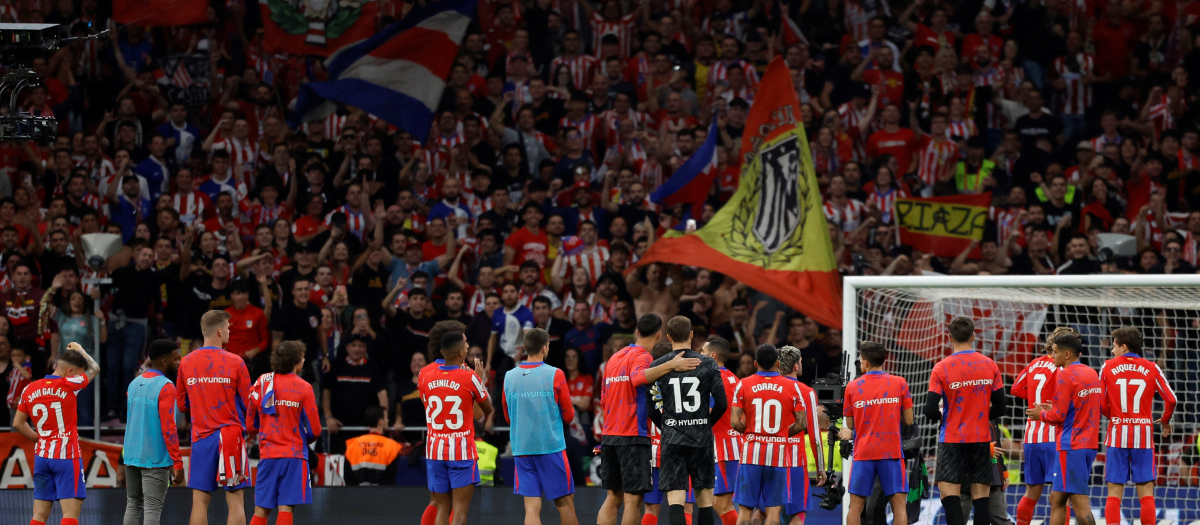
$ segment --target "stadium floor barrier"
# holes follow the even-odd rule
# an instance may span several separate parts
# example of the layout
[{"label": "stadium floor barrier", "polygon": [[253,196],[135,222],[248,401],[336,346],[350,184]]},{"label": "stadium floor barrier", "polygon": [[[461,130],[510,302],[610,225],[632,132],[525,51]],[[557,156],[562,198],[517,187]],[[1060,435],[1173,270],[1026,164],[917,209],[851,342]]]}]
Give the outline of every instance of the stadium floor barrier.
[{"label": "stadium floor barrier", "polygon": [[[351,518],[353,525],[399,525],[418,524],[429,499],[429,492],[421,487],[334,487],[314,489],[313,504],[298,507],[295,518],[297,524],[329,523],[329,518]],[[511,487],[481,487],[476,490],[467,524],[472,525],[522,525],[524,515],[523,500],[513,494]],[[123,519],[126,499],[124,489],[90,489],[79,522],[84,525],[119,525]],[[26,525],[31,516],[33,490],[0,490],[0,525]],[[162,519],[162,524],[179,524],[188,522],[191,506],[191,491],[183,488],[169,489]],[[576,511],[581,523],[595,523],[595,517],[605,497],[605,492],[596,486],[578,489],[575,499]],[[836,525],[840,523],[840,511],[823,511],[816,507],[818,501],[814,490],[813,506],[816,510],[809,514],[808,525]],[[209,513],[209,524],[225,523],[226,510],[224,498],[215,494]],[[558,524],[559,520],[553,504],[543,504],[542,521],[547,524]],[[247,490],[245,498],[248,521],[253,512],[253,490]],[[57,506],[48,523],[58,523],[61,517]]]}]

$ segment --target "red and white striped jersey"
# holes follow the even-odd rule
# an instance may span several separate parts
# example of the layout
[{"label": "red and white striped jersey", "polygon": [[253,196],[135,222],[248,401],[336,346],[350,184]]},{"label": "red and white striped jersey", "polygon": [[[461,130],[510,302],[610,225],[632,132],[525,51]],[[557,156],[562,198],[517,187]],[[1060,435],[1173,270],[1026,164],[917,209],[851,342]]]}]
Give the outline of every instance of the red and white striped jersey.
[{"label": "red and white striped jersey", "polygon": [[746,85],[751,88],[756,87],[759,81],[759,76],[753,65],[740,59],[736,59],[732,62],[727,64],[720,60],[716,61],[709,69],[709,76],[708,83],[710,89],[719,84],[728,86],[727,78],[728,72],[728,67],[735,64],[739,65],[744,69],[746,81]]},{"label": "red and white striped jersey", "polygon": [[473,405],[489,398],[487,390],[477,375],[472,371],[461,368],[442,365],[423,372],[419,377],[419,389],[426,412],[427,430],[426,458],[432,460],[447,461],[478,460],[478,455],[474,438]]},{"label": "red and white striped jersey", "polygon": [[1105,443],[1106,447],[1141,449],[1153,449],[1152,437],[1155,418],[1153,414],[1154,399],[1156,392],[1163,400],[1162,421],[1169,422],[1177,403],[1177,398],[1161,370],[1155,363],[1135,354],[1128,353],[1109,359],[1100,370],[1100,378],[1103,391],[1102,414],[1110,419]]},{"label": "red and white striped jersey", "polygon": [[1198,244],[1196,235],[1189,231],[1182,231],[1184,237],[1183,252],[1183,258],[1194,266],[1197,264],[1198,256]]},{"label": "red and white striped jersey", "polygon": [[826,200],[823,206],[824,211],[827,221],[841,225],[843,232],[848,235],[853,231],[857,230],[863,218],[867,211],[866,205],[861,201],[854,199],[847,198],[844,205],[838,206],[832,199]]},{"label": "red and white striped jersey", "polygon": [[34,450],[35,456],[52,459],[73,459],[82,457],[78,440],[76,394],[90,383],[87,375],[80,375],[61,377],[51,375],[30,383],[21,395],[21,400],[17,409],[30,417],[29,422],[39,437]]},{"label": "red and white striped jersey", "polygon": [[84,158],[77,160],[76,166],[84,168],[87,170],[93,182],[98,184],[101,180],[106,180],[116,173],[114,164],[108,157],[101,155],[96,160],[91,160]]},{"label": "red and white striped jersey", "polygon": [[261,204],[257,204],[251,203],[248,210],[245,213],[251,228],[256,228],[261,224],[271,224],[276,220],[281,218],[290,219],[292,214],[290,209],[285,205],[281,204],[269,208]]},{"label": "red and white striped jersey", "polygon": [[1088,107],[1092,106],[1092,89],[1090,85],[1084,82],[1083,77],[1093,75],[1095,71],[1094,57],[1084,53],[1078,53],[1075,58],[1076,63],[1074,68],[1068,66],[1066,55],[1056,58],[1054,62],[1054,68],[1065,83],[1062,111],[1063,114],[1078,115],[1083,115]]},{"label": "red and white striped jersey", "polygon": [[817,471],[824,471],[825,454],[821,453],[823,450],[819,417],[815,409],[817,402],[815,391],[810,387],[796,380],[801,392],[806,420],[806,430],[793,436],[788,437],[786,453],[790,455],[790,465],[798,467],[808,467],[807,460],[806,443],[812,448],[817,465],[815,466]]},{"label": "red and white striped jersey", "polygon": [[902,187],[898,188],[890,188],[883,192],[878,191],[878,188],[868,196],[867,205],[874,204],[882,213],[882,222],[889,225],[892,221],[893,205],[897,198],[908,198],[910,194]]},{"label": "red and white striped jersey", "polygon": [[853,41],[856,42],[869,38],[867,27],[871,16],[858,1],[851,0],[845,3],[844,10],[844,22],[849,33]]},{"label": "red and white striped jersey", "polygon": [[477,218],[485,212],[490,211],[493,207],[491,197],[481,198],[473,192],[463,192],[462,197],[471,211],[473,216]]},{"label": "red and white striped jersey", "polygon": [[436,126],[431,135],[432,145],[440,146],[444,146],[447,148],[452,148],[465,142],[465,137],[459,129],[453,135],[447,136],[437,131]]},{"label": "red and white striped jersey", "polygon": [[[847,130],[857,129],[862,119],[866,117],[867,110],[864,108],[860,110],[855,109],[851,103],[847,102],[838,107],[838,113],[841,120],[842,127]],[[874,122],[867,131],[868,134],[875,129]]]},{"label": "red and white striped jersey", "polygon": [[618,132],[619,128],[620,120],[626,118],[632,121],[635,126],[643,125],[648,128],[652,126],[649,121],[649,116],[645,113],[630,109],[625,115],[621,115],[615,110],[607,110],[601,113],[598,118],[604,123],[606,128],[605,139],[606,145],[610,146],[618,144],[620,141]]},{"label": "red and white striped jersey", "polygon": [[1109,137],[1106,133],[1101,135],[1089,140],[1089,141],[1093,148],[1098,153],[1102,153],[1104,147],[1109,144],[1119,145],[1124,141],[1124,137],[1118,134],[1113,137]]},{"label": "red and white striped jersey", "polygon": [[230,165],[235,167],[241,165],[253,170],[256,166],[260,156],[258,144],[245,140],[239,141],[232,137],[227,138],[227,139],[214,143],[212,147],[214,151],[219,150],[226,150],[230,156]]},{"label": "red and white striped jersey", "polygon": [[[1155,249],[1161,248],[1163,232],[1159,227],[1155,214],[1151,211],[1146,212],[1145,238],[1150,240]],[[1166,217],[1167,228],[1176,229],[1182,228],[1186,223],[1187,213],[1181,212],[1167,212]],[[1162,191],[1162,186],[1157,184],[1152,184],[1152,192]]]},{"label": "red and white striped jersey", "polygon": [[1023,226],[1016,224],[1016,219],[1020,212],[1024,211],[1024,208],[1001,208],[991,207],[989,210],[989,219],[995,222],[997,227],[997,242],[1002,243],[1011,234],[1012,228]]},{"label": "red and white striped jersey", "polygon": [[596,72],[597,58],[590,56],[581,54],[574,58],[568,58],[564,56],[560,56],[553,59],[549,68],[551,75],[558,71],[559,67],[565,65],[571,73],[572,81],[576,89],[582,89],[591,85],[592,79]]},{"label": "red and white striped jersey", "polygon": [[105,211],[102,207],[105,205],[106,201],[103,197],[89,192],[84,195],[81,199],[84,205],[89,207],[95,210],[103,216],[107,215]]},{"label": "red and white striped jersey", "polygon": [[[1055,390],[1057,369],[1051,356],[1043,355],[1030,363],[1018,376],[1012,388],[1012,392],[1015,397],[1026,399],[1030,407],[1053,401]],[[1045,443],[1055,443],[1057,436],[1055,426],[1040,420],[1027,419],[1024,434],[1024,443],[1028,444]]]},{"label": "red and white striped jersey", "polygon": [[561,118],[558,124],[560,130],[570,127],[574,127],[579,129],[583,141],[584,147],[594,151],[599,120],[595,115],[585,112],[584,119],[577,121],[572,120],[568,115]]},{"label": "red and white striped jersey", "polygon": [[188,224],[195,221],[202,221],[204,217],[205,212],[214,208],[210,198],[207,194],[196,191],[192,191],[186,194],[177,193],[172,196],[172,206],[180,213],[180,222],[183,224]]},{"label": "red and white striped jersey", "polygon": [[[621,17],[618,21],[607,21],[600,12],[594,12],[590,21],[593,35],[593,52],[599,55],[602,49],[601,42],[604,36],[610,34],[616,35],[619,41],[619,52],[622,57],[631,57],[635,30],[640,14],[639,10]],[[606,57],[597,57],[602,59]]]},{"label": "red and white striped jersey", "polygon": [[935,139],[923,136],[924,146],[918,150],[918,174],[921,181],[928,186],[933,186],[939,177],[943,177],[952,170],[958,160],[960,154],[958,145],[951,141],[940,137]]},{"label": "red and white striped jersey", "polygon": [[423,159],[431,173],[436,173],[441,170],[448,168],[450,160],[449,154],[445,151],[438,149],[430,148],[426,148],[422,151]]},{"label": "red and white striped jersey", "polygon": [[752,86],[743,86],[742,88],[735,90],[726,90],[720,96],[728,103],[732,102],[736,98],[740,98],[749,104],[752,104],[756,93],[756,87]]},{"label": "red and white striped jersey", "polygon": [[1171,110],[1171,101],[1165,93],[1158,102],[1152,103],[1149,112],[1149,117],[1154,127],[1156,137],[1161,138],[1161,133],[1166,130],[1175,128],[1175,120]]},{"label": "red and white striped jersey", "polygon": [[347,116],[343,115],[337,115],[336,113],[332,113],[322,120],[325,137],[335,140],[341,135],[347,120]]},{"label": "red and white striped jersey", "polygon": [[571,255],[567,257],[563,266],[563,275],[569,278],[573,273],[575,268],[582,267],[588,272],[592,285],[595,286],[597,279],[604,271],[604,265],[610,257],[608,249],[603,246],[596,246],[594,249]]},{"label": "red and white striped jersey", "polygon": [[[741,453],[744,443],[742,434],[731,427],[730,420],[732,410],[728,410],[713,426],[715,453],[715,461],[740,461]],[[731,400],[740,382],[737,376],[726,368],[720,367],[720,372],[727,399]]]},{"label": "red and white striped jersey", "polygon": [[[991,86],[995,89],[1002,89],[1005,83],[1005,78],[1004,71],[997,67],[993,67],[985,71],[977,71],[974,77],[975,86],[979,87],[986,86]],[[1006,121],[1003,113],[997,105],[989,102],[986,106],[985,126],[989,129],[1004,129]]]},{"label": "red and white striped jersey", "polygon": [[661,468],[661,455],[662,447],[661,438],[662,434],[661,432],[652,421],[648,421],[648,436],[651,442],[651,466],[654,468]]},{"label": "red and white striped jersey", "polygon": [[952,140],[956,137],[963,139],[969,138],[978,135],[978,129],[974,120],[969,119],[965,120],[952,120],[948,122],[946,130],[946,137]]},{"label": "red and white striped jersey", "polygon": [[733,407],[743,409],[746,428],[740,464],[779,467],[793,467],[788,450],[788,429],[795,421],[795,412],[804,410],[803,397],[797,382],[773,372],[760,372],[742,380],[735,389]]},{"label": "red and white striped jersey", "polygon": [[346,229],[360,239],[362,239],[365,233],[366,227],[365,217],[363,211],[354,211],[348,204],[344,204],[328,213],[324,220],[324,224],[332,226],[332,219],[334,214],[340,212],[344,213],[346,218]]}]

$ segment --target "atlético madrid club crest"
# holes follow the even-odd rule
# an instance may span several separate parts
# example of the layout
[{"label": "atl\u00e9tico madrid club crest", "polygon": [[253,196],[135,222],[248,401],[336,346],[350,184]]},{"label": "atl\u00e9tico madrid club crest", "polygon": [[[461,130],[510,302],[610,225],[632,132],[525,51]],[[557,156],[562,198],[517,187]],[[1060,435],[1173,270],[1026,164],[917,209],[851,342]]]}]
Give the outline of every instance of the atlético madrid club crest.
[{"label": "atl\u00e9tico madrid club crest", "polygon": [[315,46],[325,46],[329,40],[336,39],[358,22],[364,4],[373,0],[268,0],[267,5],[270,12],[270,18],[285,32],[292,35],[307,34],[304,43]]},{"label": "atl\u00e9tico madrid club crest", "polygon": [[740,203],[733,217],[731,233],[725,237],[730,255],[745,262],[771,269],[787,266],[804,253],[800,242],[805,222],[804,206],[808,191],[808,178],[804,176],[804,156],[796,133],[785,133],[763,144],[751,165],[744,167],[742,178],[751,191]]}]

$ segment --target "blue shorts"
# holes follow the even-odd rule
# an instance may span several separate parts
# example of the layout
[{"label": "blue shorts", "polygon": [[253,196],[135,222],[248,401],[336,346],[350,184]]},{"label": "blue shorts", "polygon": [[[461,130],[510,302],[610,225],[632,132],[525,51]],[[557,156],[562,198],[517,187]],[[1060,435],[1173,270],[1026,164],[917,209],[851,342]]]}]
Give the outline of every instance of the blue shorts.
[{"label": "blue shorts", "polygon": [[270,509],[283,505],[312,504],[312,493],[307,459],[295,458],[266,458],[259,461],[254,485],[255,506]]},{"label": "blue shorts", "polygon": [[461,488],[471,485],[476,485],[480,483],[480,474],[476,460],[458,460],[454,461],[444,460],[431,460],[427,459],[426,464],[428,483],[428,487],[431,492],[444,494],[451,493],[453,489]]},{"label": "blue shorts", "polygon": [[514,493],[526,497],[540,497],[544,495],[548,500],[554,500],[575,493],[574,481],[565,451],[554,453],[538,455],[515,456],[514,483]]},{"label": "blue shorts", "polygon": [[1023,445],[1024,455],[1024,477],[1026,485],[1042,485],[1053,482],[1053,475],[1058,459],[1057,443],[1048,442],[1046,443],[1032,443]]},{"label": "blue shorts", "polygon": [[733,501],[740,506],[751,508],[760,508],[781,507],[790,501],[791,486],[789,468],[741,464],[738,469],[737,478],[737,486],[734,496]]},{"label": "blue shorts", "polygon": [[1098,451],[1094,449],[1081,449],[1059,451],[1059,461],[1056,465],[1052,487],[1052,491],[1070,494],[1089,494],[1089,481],[1093,463]]},{"label": "blue shorts", "polygon": [[[220,487],[228,491],[240,490],[249,487],[249,463],[245,448],[243,432],[241,428],[234,426],[226,426],[208,436],[194,442],[191,449],[188,478],[188,487],[210,493]],[[238,484],[228,485],[220,480],[230,478],[242,478]]]},{"label": "blue shorts", "polygon": [[1106,450],[1105,481],[1109,483],[1123,484],[1129,481],[1138,484],[1156,481],[1156,466],[1152,449],[1139,449],[1108,447]]},{"label": "blue shorts", "polygon": [[805,513],[809,508],[809,495],[810,485],[807,470],[807,465],[803,467],[790,467],[791,488],[790,495],[790,501],[782,508],[782,514],[789,516],[793,516],[800,513]]},{"label": "blue shorts", "polygon": [[[659,487],[659,467],[653,467],[651,473],[652,489],[644,494],[644,503],[650,505],[661,505],[666,501],[665,494]],[[685,503],[695,503],[695,496],[689,479],[689,487],[685,497]]]},{"label": "blue shorts", "polygon": [[880,460],[857,460],[853,461],[847,489],[850,494],[865,497],[872,496],[875,481],[878,477],[881,486],[883,495],[890,496],[899,493],[907,493],[908,489],[905,465],[903,459],[884,459]]},{"label": "blue shorts", "polygon": [[720,495],[734,492],[736,484],[739,465],[739,461],[734,460],[716,462],[715,466],[716,470],[714,495]]},{"label": "blue shorts", "polygon": [[54,459],[39,457],[34,457],[34,499],[44,501],[55,501],[75,498],[82,499],[86,498],[86,482],[82,458],[64,459]]}]

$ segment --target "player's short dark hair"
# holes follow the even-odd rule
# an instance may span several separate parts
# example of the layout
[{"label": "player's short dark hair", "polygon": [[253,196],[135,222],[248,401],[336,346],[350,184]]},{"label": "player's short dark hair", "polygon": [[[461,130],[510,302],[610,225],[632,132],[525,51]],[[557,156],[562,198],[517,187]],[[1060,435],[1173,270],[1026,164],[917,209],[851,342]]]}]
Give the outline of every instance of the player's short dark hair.
[{"label": "player's short dark hair", "polygon": [[973,321],[965,317],[956,317],[950,322],[948,327],[951,338],[953,342],[961,344],[966,343],[970,340],[974,333],[975,328]]},{"label": "player's short dark hair", "polygon": [[[67,349],[60,352],[58,359],[59,362],[64,362],[69,365],[76,368],[83,369],[87,369],[87,359],[78,350]],[[24,347],[14,346],[13,349],[20,348],[24,351]]]},{"label": "player's short dark hair", "polygon": [[429,333],[428,352],[432,354],[436,351],[439,351],[442,338],[448,333],[453,332],[463,333],[466,329],[466,325],[459,321],[451,320],[444,320],[438,322],[430,329]]},{"label": "player's short dark hair", "polygon": [[888,355],[886,348],[882,344],[875,342],[866,342],[861,345],[859,349],[860,356],[868,362],[873,367],[878,367],[883,365]]},{"label": "player's short dark hair", "polygon": [[170,339],[158,339],[149,344],[148,351],[148,357],[152,360],[158,359],[179,349],[179,345]]},{"label": "player's short dark hair", "polygon": [[749,308],[749,303],[746,299],[739,297],[732,299],[731,303],[730,308],[744,307]]},{"label": "player's short dark hair", "polygon": [[306,346],[301,341],[282,341],[271,354],[270,362],[272,371],[276,373],[291,373],[295,368],[303,359],[306,352]]},{"label": "player's short dark hair", "polygon": [[667,343],[660,343],[655,345],[651,351],[651,355],[653,359],[658,359],[668,354],[672,351],[671,345]]},{"label": "player's short dark hair", "polygon": [[713,352],[717,357],[719,362],[722,362],[727,359],[730,350],[730,346],[728,341],[717,335],[710,335],[704,343],[711,348]]},{"label": "player's short dark hair", "polygon": [[450,331],[443,335],[440,341],[440,346],[443,359],[449,357],[460,351],[462,347],[466,345],[466,342],[463,338],[463,333],[458,331]]},{"label": "player's short dark hair", "polygon": [[379,421],[383,420],[386,414],[385,408],[377,405],[372,405],[364,411],[364,419],[366,426],[373,427],[377,425]]},{"label": "player's short dark hair", "polygon": [[636,329],[638,333],[639,337],[648,337],[660,332],[663,324],[660,317],[656,314],[648,313],[639,317],[636,324]]},{"label": "player's short dark hair", "polygon": [[1122,327],[1113,331],[1111,335],[1115,344],[1120,345],[1127,345],[1128,352],[1141,355],[1143,347],[1143,337],[1141,333],[1138,329],[1131,327]]},{"label": "player's short dark hair", "polygon": [[755,354],[755,360],[759,367],[764,370],[769,370],[775,367],[778,362],[779,353],[776,347],[770,344],[763,344],[758,347]]},{"label": "player's short dark hair", "polygon": [[1082,345],[1079,337],[1071,334],[1064,334],[1055,338],[1054,343],[1058,349],[1066,350],[1072,352],[1077,355],[1082,352]]},{"label": "player's short dark hair", "polygon": [[681,316],[675,316],[668,321],[667,326],[667,335],[673,343],[682,343],[687,341],[692,335],[692,326],[690,321],[687,317]]},{"label": "player's short dark hair", "polygon": [[539,328],[534,328],[524,333],[524,347],[526,354],[540,354],[543,348],[547,346],[550,336],[546,330]]}]

